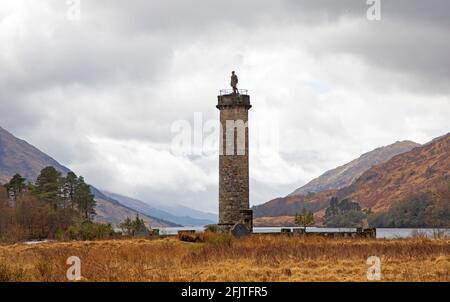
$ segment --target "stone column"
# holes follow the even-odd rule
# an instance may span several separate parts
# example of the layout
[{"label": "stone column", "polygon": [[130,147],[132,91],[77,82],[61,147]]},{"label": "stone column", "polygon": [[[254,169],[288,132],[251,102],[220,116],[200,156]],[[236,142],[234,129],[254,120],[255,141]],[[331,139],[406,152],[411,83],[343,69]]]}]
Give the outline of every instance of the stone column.
[{"label": "stone column", "polygon": [[248,111],[251,107],[249,94],[231,94],[218,95],[218,105],[216,106],[220,111],[220,120],[221,128],[219,164],[219,225],[232,227],[238,223],[244,223],[251,231],[252,223],[252,215],[249,206],[249,152]]}]

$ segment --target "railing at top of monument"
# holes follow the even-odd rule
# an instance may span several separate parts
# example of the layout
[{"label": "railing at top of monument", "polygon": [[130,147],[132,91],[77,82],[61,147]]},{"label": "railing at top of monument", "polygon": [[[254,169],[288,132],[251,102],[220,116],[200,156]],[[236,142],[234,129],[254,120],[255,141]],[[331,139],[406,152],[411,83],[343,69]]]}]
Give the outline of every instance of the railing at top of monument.
[{"label": "railing at top of monument", "polygon": [[[224,89],[220,90],[220,92],[221,97],[223,95],[229,95],[234,93],[234,90],[232,89]],[[246,89],[238,89],[238,94],[243,95],[248,95],[248,90]]]}]

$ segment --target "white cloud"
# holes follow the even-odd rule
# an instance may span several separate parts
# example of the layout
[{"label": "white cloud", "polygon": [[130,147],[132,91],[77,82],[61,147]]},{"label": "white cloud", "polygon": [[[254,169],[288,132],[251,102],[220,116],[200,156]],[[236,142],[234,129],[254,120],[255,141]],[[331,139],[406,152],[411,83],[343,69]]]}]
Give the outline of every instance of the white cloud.
[{"label": "white cloud", "polygon": [[95,181],[110,191],[115,191],[115,185],[141,188],[149,190],[174,190],[198,192],[206,190],[206,186],[214,184],[207,173],[187,158],[174,156],[167,150],[162,149],[149,143],[134,140],[126,141],[115,140],[107,138],[90,137],[89,140],[92,145],[97,158],[101,160],[100,165],[115,167],[112,185],[107,183],[102,184],[102,178]]}]

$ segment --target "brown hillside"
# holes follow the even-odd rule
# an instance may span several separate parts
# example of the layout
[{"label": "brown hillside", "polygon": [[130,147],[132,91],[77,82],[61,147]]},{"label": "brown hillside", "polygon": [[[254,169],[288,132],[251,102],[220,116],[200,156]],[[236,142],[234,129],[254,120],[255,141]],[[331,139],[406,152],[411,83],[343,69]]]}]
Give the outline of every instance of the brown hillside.
[{"label": "brown hillside", "polygon": [[[267,216],[263,217],[258,217],[253,220],[253,225],[256,227],[300,227],[294,223],[295,219],[295,216],[275,216],[273,217]],[[323,217],[325,212],[325,208],[313,214],[315,215],[314,216],[314,225],[322,225],[323,221]]]},{"label": "brown hillside", "polygon": [[[362,208],[371,208],[375,213],[386,210],[397,202],[413,194],[426,191],[437,191],[448,185],[450,181],[450,133],[421,146],[404,153],[399,154],[384,162],[374,166],[367,170],[350,185],[338,190],[328,190],[313,194],[303,195],[292,195],[282,198],[277,198],[259,206],[254,207],[255,225],[260,226],[280,226],[284,222],[288,223],[289,217],[294,215],[304,207],[314,212],[316,216],[320,219],[319,215],[328,204],[330,197],[336,196],[340,199],[349,197],[358,202]],[[315,220],[319,224],[321,219]]]},{"label": "brown hillside", "polygon": [[294,216],[276,216],[274,217],[267,216],[263,217],[259,217],[254,219],[252,224],[256,227],[292,227],[297,226],[294,222]]},{"label": "brown hillside", "polygon": [[[114,225],[117,225],[122,222],[127,218],[133,218],[136,216],[137,212],[125,207],[116,205],[107,200],[96,198],[97,205],[96,206],[96,221],[106,223],[110,223]],[[152,217],[139,213],[140,218],[142,218],[146,224],[152,227],[164,227],[177,226],[175,224]]]},{"label": "brown hillside", "polygon": [[[305,207],[309,210],[316,212],[328,206],[328,199],[335,194],[336,190],[347,187],[352,183],[366,171],[373,166],[387,161],[399,154],[407,152],[421,145],[410,141],[400,141],[387,146],[377,148],[364,154],[348,163],[328,171],[308,183],[287,196],[274,199],[264,204],[253,207],[255,218],[264,217],[291,216]],[[272,220],[271,225],[278,225],[278,221]]]},{"label": "brown hillside", "polygon": [[277,198],[270,201],[262,205],[253,207],[254,217],[263,217],[286,216],[291,216],[305,208],[310,211],[316,212],[328,206],[328,202],[331,197],[335,195],[336,190],[328,190],[321,192],[315,193],[311,193],[307,195],[296,195]]},{"label": "brown hillside", "polygon": [[373,166],[386,162],[396,155],[407,152],[421,145],[411,141],[399,141],[390,145],[377,148],[364,154],[348,163],[326,172],[290,194],[288,196],[299,195],[299,194],[304,195],[310,192],[319,192],[332,189],[339,189],[350,185],[366,171]]},{"label": "brown hillside", "polygon": [[409,152],[394,157],[385,163],[373,167],[367,171],[350,186],[341,190],[337,193],[339,197],[349,196],[356,201],[364,208],[371,208],[375,211],[382,211],[387,209],[394,203],[414,193],[429,191],[435,191],[447,186],[450,181],[450,134],[447,134]]},{"label": "brown hillside", "polygon": [[52,166],[64,174],[70,171],[69,169],[61,165],[57,161],[23,140],[17,138],[7,131],[0,127],[0,183],[6,183],[14,174],[19,173],[29,181],[34,181],[42,169],[47,166]]}]

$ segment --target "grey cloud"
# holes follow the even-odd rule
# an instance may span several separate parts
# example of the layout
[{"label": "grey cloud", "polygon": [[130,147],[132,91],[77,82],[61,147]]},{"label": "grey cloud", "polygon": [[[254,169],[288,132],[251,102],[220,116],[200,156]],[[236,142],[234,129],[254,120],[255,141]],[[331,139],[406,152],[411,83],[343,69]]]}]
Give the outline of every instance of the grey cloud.
[{"label": "grey cloud", "polygon": [[[409,85],[411,89],[424,90],[439,93],[448,93],[450,77],[450,60],[447,55],[450,51],[450,41],[447,37],[450,29],[450,18],[446,15],[450,8],[450,2],[442,0],[423,1],[393,0],[382,0],[382,19],[379,23],[366,21],[366,13],[368,6],[364,0],[334,1],[330,0],[308,1],[283,1],[276,4],[271,1],[249,1],[243,2],[235,1],[219,3],[215,2],[200,1],[188,1],[181,4],[169,1],[157,2],[152,6],[153,10],[141,8],[139,20],[148,20],[149,24],[141,24],[140,28],[157,29],[172,33],[176,39],[182,39],[183,43],[188,43],[207,32],[212,31],[220,36],[221,25],[226,24],[230,30],[244,29],[243,34],[247,34],[245,30],[255,30],[265,26],[269,27],[274,26],[281,32],[290,26],[321,26],[336,23],[343,19],[353,19],[358,21],[354,30],[340,32],[334,37],[327,36],[319,40],[320,44],[310,50],[316,53],[346,53],[360,56],[376,67],[389,69],[412,77]],[[179,32],[189,34],[189,39],[180,38]],[[166,16],[163,21],[159,16]]]},{"label": "grey cloud", "polygon": [[[13,34],[8,26],[9,10],[0,10],[0,125],[36,145],[63,163],[80,169],[87,178],[112,191],[124,190],[144,199],[171,202],[185,201],[190,205],[211,210],[217,197],[216,179],[206,185],[206,189],[194,192],[182,184],[178,190],[157,190],[142,186],[132,187],[119,184],[121,175],[113,177],[117,167],[98,162],[108,154],[97,154],[87,137],[94,136],[137,143],[149,143],[166,150],[172,137],[170,127],[173,120],[184,119],[192,122],[193,112],[203,112],[205,119],[216,119],[218,113],[214,106],[217,89],[226,88],[229,69],[237,67],[242,73],[242,83],[252,90],[255,104],[251,122],[269,118],[256,115],[262,108],[283,110],[283,148],[280,160],[288,166],[301,165],[305,173],[288,184],[273,183],[253,173],[252,188],[252,203],[258,203],[293,190],[309,177],[350,159],[370,149],[400,138],[426,140],[448,128],[444,118],[449,111],[448,100],[450,73],[449,2],[445,1],[410,1],[382,0],[382,22],[366,21],[366,0],[341,1],[325,0],[177,1],[173,0],[99,1],[82,1],[82,20],[73,22],[65,19],[66,1],[53,1],[32,3],[23,34]],[[190,158],[190,162],[209,175],[216,175],[217,164],[208,158]],[[180,183],[190,184],[191,178],[182,179],[175,167],[172,172]],[[427,110],[417,98],[430,101],[437,111]],[[388,92],[395,98],[401,96],[400,100],[385,100]],[[251,173],[264,170],[256,165]],[[49,11],[38,7],[49,3]],[[429,127],[420,125],[431,120]],[[342,63],[345,55],[351,61]],[[155,174],[167,172],[154,170]]]}]

